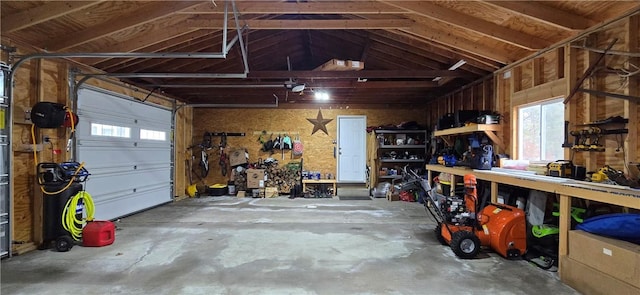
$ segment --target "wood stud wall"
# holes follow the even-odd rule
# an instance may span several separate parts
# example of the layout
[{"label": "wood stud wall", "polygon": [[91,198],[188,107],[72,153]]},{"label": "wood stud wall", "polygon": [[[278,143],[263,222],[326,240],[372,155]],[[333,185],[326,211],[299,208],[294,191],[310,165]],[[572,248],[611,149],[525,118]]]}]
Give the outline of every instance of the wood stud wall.
[{"label": "wood stud wall", "polygon": [[[515,138],[515,128],[517,120],[515,112],[517,106],[533,103],[559,96],[566,97],[576,81],[596,59],[599,54],[580,48],[572,48],[569,43],[522,62],[507,69],[496,72],[494,76],[496,84],[496,105],[500,106],[497,110],[503,114],[502,127],[503,142],[507,144],[509,153],[516,154],[517,146],[509,137]],[[605,119],[612,116],[622,116],[630,119],[626,127],[630,130],[629,134],[623,136],[625,149],[617,151],[618,141],[615,135],[603,136],[606,152],[575,152],[573,159],[575,164],[587,166],[587,171],[594,171],[605,165],[628,172],[628,168],[625,163],[638,161],[637,127],[638,111],[637,103],[632,100],[600,96],[578,92],[565,107],[565,116],[570,122],[570,130],[580,129],[578,124]],[[585,44],[591,47],[603,49],[615,38],[619,39],[612,50],[628,52],[640,52],[638,44],[640,38],[638,20],[638,16],[633,16],[600,31],[591,33],[586,39]],[[618,76],[599,72],[584,81],[582,88],[638,96],[638,75],[631,77],[625,85]],[[620,55],[607,55],[604,60],[609,68],[629,68],[628,61],[640,66],[638,59]],[[565,149],[565,158],[569,160],[572,156],[570,149]],[[511,77],[505,79],[505,74]],[[569,139],[573,143],[573,136]]]},{"label": "wood stud wall", "polygon": [[[18,254],[35,249],[42,242],[42,205],[43,195],[36,181],[36,164],[33,153],[24,151],[23,145],[32,143],[30,122],[24,120],[25,116],[25,110],[29,110],[34,104],[40,101],[58,102],[70,106],[68,84],[69,70],[72,65],[59,60],[51,60],[35,59],[25,63],[16,70],[12,108],[14,118],[12,139],[13,155],[12,161],[13,169],[11,173],[13,185],[13,203],[11,223],[12,229],[13,253]],[[66,141],[68,137],[67,131],[63,129],[41,129],[35,128],[35,136],[37,143],[42,143],[42,136],[47,135],[51,140],[51,144],[43,144],[43,150],[37,153],[38,162],[57,162],[68,161],[70,156],[65,153]],[[118,82],[90,79],[87,84],[119,93],[141,100],[148,94]],[[190,130],[192,114],[190,109],[184,107],[178,114],[176,132],[190,136]],[[20,56],[34,53],[25,47],[7,41],[6,45],[16,47]],[[147,101],[167,107],[173,106],[169,101],[151,96]],[[182,173],[176,174],[176,187],[182,186],[181,191],[184,191],[185,180]],[[177,151],[183,149],[185,139],[179,136],[175,143]],[[176,170],[184,171],[184,161],[180,162],[176,161]],[[52,150],[61,150],[62,154],[54,154]]]}]

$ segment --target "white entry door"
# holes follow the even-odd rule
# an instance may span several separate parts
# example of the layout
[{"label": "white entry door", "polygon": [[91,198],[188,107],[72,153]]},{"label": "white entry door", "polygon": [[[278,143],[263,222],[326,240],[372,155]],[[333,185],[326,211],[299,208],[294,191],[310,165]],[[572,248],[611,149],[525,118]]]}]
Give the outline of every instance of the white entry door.
[{"label": "white entry door", "polygon": [[366,183],[366,116],[337,116],[338,137],[337,148],[338,149],[337,164],[337,180],[341,183]]},{"label": "white entry door", "polygon": [[79,162],[83,162],[91,175],[85,185],[86,191],[91,194],[95,204],[95,219],[100,220],[110,220],[172,201],[171,123],[172,119],[171,111],[128,99],[111,92],[91,87],[78,89],[78,108],[79,124],[76,132],[77,156]]}]

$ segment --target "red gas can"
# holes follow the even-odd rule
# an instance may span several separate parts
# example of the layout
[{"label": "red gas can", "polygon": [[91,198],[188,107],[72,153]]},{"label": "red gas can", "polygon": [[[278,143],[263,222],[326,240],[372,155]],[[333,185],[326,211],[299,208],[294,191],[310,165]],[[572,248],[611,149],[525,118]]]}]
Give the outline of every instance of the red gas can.
[{"label": "red gas can", "polygon": [[113,243],[115,239],[115,226],[113,222],[109,221],[91,221],[83,228],[82,235],[82,242],[83,246],[92,247],[99,247],[109,245]]}]

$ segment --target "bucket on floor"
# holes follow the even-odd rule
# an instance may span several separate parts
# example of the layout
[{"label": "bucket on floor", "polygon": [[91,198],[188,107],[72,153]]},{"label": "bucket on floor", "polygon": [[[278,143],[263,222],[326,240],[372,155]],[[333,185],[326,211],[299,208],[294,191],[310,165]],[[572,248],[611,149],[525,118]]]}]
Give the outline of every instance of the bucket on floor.
[{"label": "bucket on floor", "polygon": [[82,245],[88,247],[100,247],[109,245],[113,243],[115,239],[115,225],[110,221],[91,221],[83,228],[82,233]]},{"label": "bucket on floor", "polygon": [[230,181],[229,181],[227,185],[228,189],[228,194],[231,195],[235,195],[236,193],[236,187],[234,182]]}]

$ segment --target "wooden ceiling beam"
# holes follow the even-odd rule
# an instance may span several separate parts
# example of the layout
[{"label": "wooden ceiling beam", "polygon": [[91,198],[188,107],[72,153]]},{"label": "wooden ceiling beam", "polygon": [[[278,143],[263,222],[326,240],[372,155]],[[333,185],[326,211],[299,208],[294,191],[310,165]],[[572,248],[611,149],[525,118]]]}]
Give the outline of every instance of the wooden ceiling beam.
[{"label": "wooden ceiling beam", "polygon": [[[299,81],[306,84],[310,88],[337,89],[407,89],[409,90],[419,88],[430,88],[439,86],[437,82],[427,81],[375,81],[359,82],[353,78],[349,80],[339,80]],[[199,85],[200,82],[192,84],[178,84],[174,85],[168,84],[164,85],[160,84],[153,84],[148,87],[158,87],[164,89],[174,88],[185,89],[217,89],[214,91],[222,91],[222,89],[242,89],[248,92],[262,91],[265,89],[273,89],[284,88],[284,83],[274,83],[245,81],[241,82],[233,83],[233,81],[224,81],[224,84],[210,83]]]},{"label": "wooden ceiling beam", "polygon": [[[168,40],[172,40],[172,42],[185,42],[190,39],[177,40],[178,37],[199,31],[196,29],[186,29],[176,24],[187,19],[183,16],[172,16],[167,19],[172,19],[155,26],[149,30],[144,30],[136,33],[125,40],[122,40],[110,46],[100,48],[100,52],[141,52],[145,50],[144,52],[152,52],[146,50],[154,45],[162,43]],[[86,59],[78,59],[78,62],[89,64],[98,64],[104,61],[111,60],[111,58],[99,59]]]},{"label": "wooden ceiling beam", "polygon": [[[346,14],[403,14],[403,10],[380,3],[371,1],[366,1],[359,2],[355,1],[333,2],[296,2],[298,3],[284,2],[248,1],[237,1],[236,6],[239,12],[243,14]],[[199,6],[190,8],[180,12],[188,14],[220,14],[224,13],[224,5],[213,6],[210,2]]]},{"label": "wooden ceiling beam", "polygon": [[[171,63],[177,65],[188,63],[192,59],[139,59],[129,63],[124,67],[119,67],[114,71],[121,72],[147,72],[151,69],[158,66]],[[212,51],[212,49],[220,46],[221,40],[217,40],[219,36],[215,35],[210,35],[196,40],[193,42],[180,44],[171,50],[175,52],[199,52]],[[202,63],[215,61],[217,59],[209,59],[205,60],[200,59],[196,62]]]},{"label": "wooden ceiling beam", "polygon": [[[256,40],[249,38],[251,54],[250,52],[248,59],[250,69],[260,69],[266,66],[256,64],[259,62],[271,65],[281,63],[281,68],[286,69],[286,58],[279,61],[274,61],[274,57],[273,48],[279,44],[288,44],[292,38],[298,38],[299,34],[295,34],[285,31],[278,31],[278,33],[269,35],[269,38],[259,37]],[[160,70],[166,70],[184,72],[238,72],[243,70],[238,68],[241,66],[241,55],[239,50],[231,50],[226,60],[210,60],[206,63],[201,60],[191,60],[182,62],[179,66],[174,67],[170,69],[165,68]],[[295,42],[296,46],[301,47],[301,43]],[[290,46],[288,49],[295,52],[296,50]],[[269,66],[270,70],[275,67]],[[251,45],[254,41],[256,45]]]},{"label": "wooden ceiling beam", "polygon": [[[214,33],[209,30],[194,30],[192,31],[185,31],[172,36],[158,43],[153,44],[144,47],[127,50],[126,43],[120,43],[104,52],[160,52],[184,43],[191,43]],[[135,59],[130,58],[124,59],[116,59],[115,58],[102,60],[94,65],[95,67],[108,70],[122,64],[134,61]],[[117,47],[127,51],[111,50]]]},{"label": "wooden ceiling beam", "polygon": [[593,20],[548,6],[544,5],[544,3],[523,1],[484,1],[484,2],[500,8],[514,12],[522,16],[526,17],[549,24],[564,30],[584,30],[597,24],[597,22]]},{"label": "wooden ceiling beam", "polygon": [[78,32],[71,32],[62,36],[57,36],[41,46],[50,51],[59,51],[71,48],[132,27],[151,22],[175,13],[175,12],[203,3],[200,1],[177,1],[175,2],[161,2],[148,4],[143,6],[138,10],[121,15],[119,15],[100,24],[86,28]]},{"label": "wooden ceiling beam", "polygon": [[46,21],[66,15],[95,5],[106,0],[99,0],[97,1],[52,1],[36,7],[22,11],[18,13],[5,16],[1,19],[1,33],[8,33],[16,31],[35,25],[42,23]]},{"label": "wooden ceiling beam", "polygon": [[440,43],[456,49],[462,51],[474,54],[504,64],[508,64],[519,59],[514,53],[497,48],[491,48],[470,40],[458,36],[452,31],[447,32],[421,24],[416,24],[408,29],[401,29],[401,31],[416,35],[431,41]]},{"label": "wooden ceiling beam", "polygon": [[445,77],[469,77],[469,74],[461,73],[456,71],[440,70],[372,70],[350,71],[297,71],[253,71],[248,73],[248,78],[287,78],[292,76],[298,78],[330,79],[339,78],[384,78],[393,79],[416,78],[433,78],[438,76]]},{"label": "wooden ceiling beam", "polygon": [[[374,20],[362,19],[336,19],[328,20],[324,19],[320,20],[316,19],[298,20],[261,20],[255,19],[253,20],[242,20],[242,23],[247,25],[251,29],[276,29],[297,30],[310,29],[308,30],[331,29],[386,29],[409,28],[414,23],[409,19],[378,19]],[[185,24],[188,27],[203,29],[219,29],[223,27],[223,22],[218,20],[194,19],[192,20],[187,20]],[[235,22],[231,21],[228,26],[235,26]]]},{"label": "wooden ceiling beam", "polygon": [[504,64],[500,62],[496,61],[477,55],[472,52],[467,52],[456,50],[447,45],[435,42],[431,42],[430,40],[420,36],[406,32],[398,31],[377,31],[376,34],[382,33],[384,37],[390,38],[394,38],[394,40],[403,40],[401,41],[409,46],[422,48],[441,56],[449,58],[449,62],[454,62],[463,59],[467,61],[467,65],[487,70],[489,73],[501,68]]},{"label": "wooden ceiling beam", "polygon": [[[477,61],[483,62],[489,64],[495,64],[496,60],[487,58],[475,53],[473,50],[462,51],[452,47],[451,45],[441,42],[440,45],[432,39],[420,35],[414,34],[400,30],[388,30],[384,31],[378,30],[368,30],[372,34],[385,34],[389,39],[396,40],[402,39],[404,43],[409,44],[413,47],[423,48],[430,50],[436,50],[437,47],[441,48],[450,53],[457,56],[462,56],[466,57],[465,60],[469,60],[468,66]],[[442,41],[447,41],[452,42],[453,38],[469,43],[471,41],[461,37],[455,37],[453,33],[446,31],[439,30],[430,26],[415,15],[407,15],[408,18],[413,19],[416,24],[414,26],[419,24],[438,33],[441,36],[443,36]],[[380,17],[376,15],[369,15],[365,16],[352,16],[355,17],[365,17],[369,19],[374,19]],[[417,45],[412,39],[418,39],[422,45]],[[487,52],[491,50],[483,50]],[[402,37],[405,35],[409,37]]]},{"label": "wooden ceiling beam", "polygon": [[463,29],[476,32],[488,37],[532,51],[543,49],[552,44],[552,42],[521,32],[513,30],[503,26],[465,14],[431,3],[425,1],[419,2],[408,2],[384,1],[388,4],[403,9],[421,16],[441,21]]},{"label": "wooden ceiling beam", "polygon": [[328,81],[324,80],[326,81],[310,82],[310,86],[316,88],[336,88],[359,89],[376,89],[407,88],[411,89],[420,88],[430,88],[438,86],[438,82],[428,81],[377,81],[357,82],[357,80],[348,80]]}]

